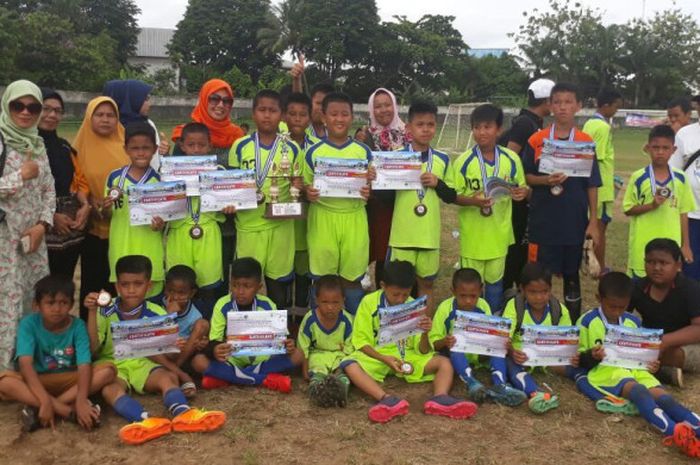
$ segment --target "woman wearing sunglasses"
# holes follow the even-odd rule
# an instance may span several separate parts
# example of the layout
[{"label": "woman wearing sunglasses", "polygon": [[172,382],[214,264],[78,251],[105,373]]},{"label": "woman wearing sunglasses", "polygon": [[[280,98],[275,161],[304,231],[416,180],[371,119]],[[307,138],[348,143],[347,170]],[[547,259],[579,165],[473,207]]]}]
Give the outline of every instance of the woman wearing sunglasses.
[{"label": "woman wearing sunglasses", "polygon": [[38,123],[43,108],[41,91],[34,83],[20,79],[8,85],[0,102],[0,133],[3,147],[0,152],[0,205],[2,220],[0,224],[0,372],[11,368],[17,324],[23,313],[31,310],[32,292],[34,283],[49,273],[47,251],[44,238],[53,221],[55,206],[55,195],[54,184],[43,140],[38,132]]}]

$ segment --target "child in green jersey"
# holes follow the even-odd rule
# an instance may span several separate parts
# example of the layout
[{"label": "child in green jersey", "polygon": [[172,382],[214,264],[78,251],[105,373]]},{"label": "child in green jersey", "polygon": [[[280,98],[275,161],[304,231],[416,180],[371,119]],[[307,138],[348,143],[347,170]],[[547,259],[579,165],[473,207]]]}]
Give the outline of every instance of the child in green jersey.
[{"label": "child in green jersey", "polygon": [[611,272],[601,278],[598,287],[599,307],[584,314],[579,320],[580,335],[579,348],[582,367],[589,368],[588,377],[590,383],[603,393],[628,399],[637,407],[641,416],[664,434],[664,445],[677,445],[690,457],[700,457],[700,440],[696,437],[700,429],[700,417],[678,402],[664,389],[659,381],[651,374],[659,369],[661,363],[657,360],[649,364],[648,369],[629,369],[603,365],[599,363],[606,357],[603,342],[611,325],[618,325],[631,328],[641,328],[641,323],[637,317],[626,311],[630,303],[634,286],[632,280],[621,272]]},{"label": "child in green jersey", "polygon": [[[496,309],[501,307],[506,256],[509,246],[515,242],[511,220],[512,200],[521,201],[527,197],[529,190],[526,185],[523,168],[519,156],[510,150],[497,144],[504,117],[502,109],[490,104],[485,104],[476,108],[471,115],[472,130],[476,144],[472,149],[457,158],[450,169],[447,183],[457,191],[456,204],[462,206],[459,211],[460,227],[460,259],[462,267],[476,269],[485,280],[485,298],[491,307]],[[495,181],[502,183],[497,197],[493,197],[487,187]]]},{"label": "child in green jersey", "polygon": [[650,157],[652,163],[632,174],[625,193],[623,204],[625,215],[632,217],[630,222],[628,248],[628,273],[634,277],[642,277],[646,275],[644,263],[644,251],[648,242],[656,238],[669,238],[676,241],[681,247],[683,258],[690,263],[694,258],[690,249],[688,235],[688,212],[695,211],[695,200],[685,173],[670,166],[668,161],[675,150],[675,135],[671,126],[657,125],[650,132],[644,149]]},{"label": "child in green jersey", "polygon": [[338,276],[327,275],[318,279],[315,284],[316,306],[307,313],[302,321],[297,339],[299,347],[304,355],[302,370],[304,378],[310,382],[309,393],[311,401],[321,406],[345,406],[350,381],[345,375],[339,372],[340,363],[343,358],[353,352],[351,316],[343,310],[344,301],[342,281]]},{"label": "child in green jersey", "polygon": [[424,403],[424,413],[465,420],[477,412],[476,404],[449,396],[453,378],[453,369],[448,358],[433,353],[428,335],[433,323],[428,315],[422,314],[420,324],[421,334],[408,337],[403,343],[392,343],[378,346],[378,336],[380,325],[379,309],[412,302],[410,294],[415,282],[415,270],[410,263],[403,261],[394,261],[386,264],[381,289],[365,296],[361,302],[354,320],[352,340],[355,351],[343,360],[341,366],[355,386],[376,401],[367,414],[372,422],[386,423],[396,417],[408,414],[409,404],[406,400],[386,393],[380,384],[387,376],[392,375],[405,379],[408,383],[433,382],[433,396]]},{"label": "child in green jersey", "polygon": [[[226,413],[218,411],[205,411],[190,407],[179,385],[180,369],[165,355],[114,360],[115,356],[111,325],[118,322],[157,317],[168,314],[163,308],[145,300],[146,294],[151,285],[152,265],[146,256],[132,255],[120,258],[116,265],[117,280],[115,284],[119,297],[102,307],[101,294],[93,293],[86,296],[84,304],[88,311],[88,330],[93,357],[99,361],[114,361],[118,371],[116,380],[103,388],[101,393],[106,402],[113,407],[116,412],[130,423],[120,429],[119,436],[123,443],[137,445],[173,432],[206,432],[218,429],[225,423]],[[141,394],[146,392],[160,394],[172,420],[165,418],[150,417],[142,405],[127,393],[131,390]]]}]

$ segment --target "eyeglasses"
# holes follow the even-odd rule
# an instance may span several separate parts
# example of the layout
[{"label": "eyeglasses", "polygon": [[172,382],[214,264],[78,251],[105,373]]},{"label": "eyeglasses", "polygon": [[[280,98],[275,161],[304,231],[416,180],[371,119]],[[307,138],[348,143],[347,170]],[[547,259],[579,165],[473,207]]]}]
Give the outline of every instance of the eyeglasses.
[{"label": "eyeglasses", "polygon": [[16,113],[20,113],[26,110],[32,115],[36,115],[40,114],[43,108],[42,104],[38,103],[34,103],[26,104],[20,101],[15,100],[9,103],[9,108],[11,112]]},{"label": "eyeglasses", "polygon": [[235,100],[231,97],[223,97],[217,94],[213,94],[208,97],[208,102],[216,106],[220,103],[223,103],[224,106],[232,106],[234,101]]},{"label": "eyeglasses", "polygon": [[65,112],[62,108],[47,106],[49,105],[45,105],[44,107],[43,105],[43,112],[47,114],[55,113],[57,115],[61,115]]}]

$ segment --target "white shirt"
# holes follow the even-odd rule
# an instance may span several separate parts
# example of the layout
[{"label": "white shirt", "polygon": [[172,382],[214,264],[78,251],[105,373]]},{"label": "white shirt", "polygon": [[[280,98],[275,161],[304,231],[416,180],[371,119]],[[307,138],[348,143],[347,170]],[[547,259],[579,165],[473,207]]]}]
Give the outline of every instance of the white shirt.
[{"label": "white shirt", "polygon": [[[669,160],[669,164],[673,167],[682,170],[688,160],[696,151],[700,150],[700,123],[693,123],[680,129],[676,135],[675,144],[677,149]],[[697,209],[688,214],[689,218],[700,220],[700,156],[685,171],[687,177],[695,198]]]}]

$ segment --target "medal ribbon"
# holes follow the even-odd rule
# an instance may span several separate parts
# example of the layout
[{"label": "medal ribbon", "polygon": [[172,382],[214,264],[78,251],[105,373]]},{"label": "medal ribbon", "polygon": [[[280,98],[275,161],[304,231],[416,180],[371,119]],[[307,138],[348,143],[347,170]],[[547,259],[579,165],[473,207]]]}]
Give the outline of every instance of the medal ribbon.
[{"label": "medal ribbon", "polygon": [[[118,187],[120,191],[123,191],[124,186],[126,179],[127,174],[131,166],[131,164],[124,167],[121,172],[118,183]],[[136,185],[140,185],[144,183],[150,176],[153,170],[149,165],[147,170],[144,174],[136,183]]]},{"label": "medal ribbon", "polygon": [[198,205],[195,212],[194,204],[194,200],[190,197],[188,195],[187,200],[187,204],[189,213],[191,216],[195,224],[198,224],[199,222],[200,215],[201,211],[201,201]]},{"label": "medal ribbon", "polygon": [[[555,139],[555,124],[551,124],[549,139],[553,140],[557,140],[559,139]],[[573,143],[575,135],[575,131],[573,127],[570,131],[568,141]]]},{"label": "medal ribbon", "polygon": [[[650,179],[651,189],[653,197],[656,195],[657,187],[656,181],[653,168],[650,163],[647,168],[647,173]],[[672,189],[676,188],[675,187],[675,177],[672,169],[669,166],[670,184]]]},{"label": "medal ribbon", "polygon": [[[232,310],[230,311],[239,311],[239,309],[236,300],[234,299],[232,295],[230,300],[231,302]],[[252,307],[250,311],[256,311],[257,309],[257,298],[254,298],[252,305]]]},{"label": "medal ribbon", "polygon": [[[607,319],[603,312],[601,307],[598,307],[597,310],[599,317],[605,325],[606,331],[610,328],[610,324]],[[619,316],[618,321],[618,325],[623,326],[623,318]]]},{"label": "medal ribbon", "polygon": [[116,312],[123,316],[133,316],[146,309],[147,305],[145,301],[140,305],[133,309],[125,312],[119,310],[119,303],[121,302],[121,298],[117,297],[119,298],[115,299],[113,304],[108,307],[105,307],[103,314],[105,316],[109,316],[115,312]]},{"label": "medal ribbon", "polygon": [[[433,162],[434,158],[433,151],[431,147],[429,147],[428,150],[427,162],[426,169],[425,173],[432,173]],[[421,205],[425,196],[427,192],[425,188],[422,188],[416,191]],[[413,147],[409,144],[405,145],[405,150],[413,152]],[[422,153],[421,156],[422,158]]]},{"label": "medal ribbon", "polygon": [[604,117],[604,116],[597,112],[596,112],[593,117],[594,119],[598,119],[609,123],[608,119]]},{"label": "medal ribbon", "polygon": [[[396,343],[399,353],[402,362],[405,361],[406,346],[407,340],[405,339],[401,339],[396,342]],[[380,308],[382,307],[386,308],[388,306],[386,300],[384,293],[382,293],[380,301]]]},{"label": "medal ribbon", "polygon": [[[474,152],[478,160],[481,173],[482,181],[482,190],[486,193],[487,176],[486,167],[486,163],[478,145],[474,145]],[[500,163],[499,150],[497,146],[494,149],[494,168],[493,170],[494,176],[498,177],[499,173]]]},{"label": "medal ribbon", "polygon": [[260,170],[261,160],[261,151],[260,146],[259,135],[256,131],[254,139],[255,151],[255,163],[256,185],[259,191],[261,191],[274,160],[277,150],[278,144],[280,139],[279,136],[276,137],[262,171]]}]

